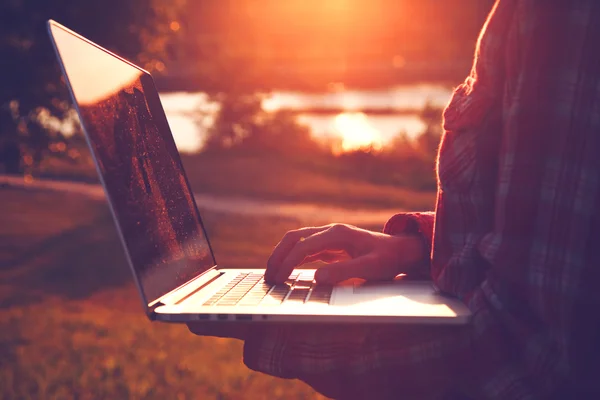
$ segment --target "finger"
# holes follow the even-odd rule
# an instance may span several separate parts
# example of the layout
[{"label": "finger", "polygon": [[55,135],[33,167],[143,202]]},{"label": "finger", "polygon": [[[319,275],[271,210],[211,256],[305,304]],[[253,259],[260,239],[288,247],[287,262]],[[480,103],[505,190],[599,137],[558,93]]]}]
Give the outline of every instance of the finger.
[{"label": "finger", "polygon": [[367,255],[357,258],[331,264],[318,268],[315,274],[315,281],[320,284],[325,284],[332,285],[351,278],[358,278],[368,280],[377,280],[384,279],[386,276],[385,271],[380,271],[373,257]]},{"label": "finger", "polygon": [[314,234],[301,241],[296,242],[296,243],[282,262],[278,270],[275,278],[275,282],[284,282],[294,268],[301,264],[305,258],[318,254],[324,251],[335,251],[344,250],[344,243],[348,240],[345,229],[335,228],[331,227],[323,231]]},{"label": "finger", "polygon": [[[265,273],[265,280],[268,282],[273,282],[277,274],[282,262],[287,256],[289,252],[301,238],[307,237],[323,230],[328,229],[328,226],[324,226],[320,227],[307,227],[287,232],[282,239],[276,246],[267,262],[267,267]],[[284,280],[288,277],[286,276]]]},{"label": "finger", "polygon": [[237,323],[222,323],[200,322],[189,322],[187,325],[189,330],[193,333],[200,336],[205,336],[225,338],[233,338],[241,340],[245,340],[248,333],[248,327],[249,326]]},{"label": "finger", "polygon": [[347,260],[351,258],[345,251],[325,251],[314,255],[306,257],[301,263],[300,265],[313,262],[318,262],[331,263],[343,261]]}]

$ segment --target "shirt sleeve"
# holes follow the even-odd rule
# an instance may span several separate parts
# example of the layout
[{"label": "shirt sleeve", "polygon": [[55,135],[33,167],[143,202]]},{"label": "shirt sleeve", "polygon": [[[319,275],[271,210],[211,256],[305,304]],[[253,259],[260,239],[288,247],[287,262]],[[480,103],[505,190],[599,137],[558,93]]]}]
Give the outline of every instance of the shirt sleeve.
[{"label": "shirt sleeve", "polygon": [[494,211],[493,229],[483,236],[478,246],[487,274],[482,284],[468,296],[470,309],[474,310],[471,353],[473,365],[469,386],[480,388],[479,396],[487,398],[543,398],[565,384],[585,392],[598,389],[597,378],[600,368],[597,340],[600,330],[598,281],[600,277],[600,259],[597,248],[600,244],[599,213],[600,193],[600,53],[597,46],[600,41],[600,1],[521,1],[517,10],[519,21],[514,70],[508,69]]}]

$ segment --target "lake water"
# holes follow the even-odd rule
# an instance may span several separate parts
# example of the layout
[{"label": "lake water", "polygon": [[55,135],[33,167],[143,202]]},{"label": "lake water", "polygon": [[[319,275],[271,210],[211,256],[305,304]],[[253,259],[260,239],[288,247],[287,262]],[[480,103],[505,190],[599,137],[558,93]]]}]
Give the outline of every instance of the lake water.
[{"label": "lake water", "polygon": [[[356,145],[373,143],[382,146],[402,131],[411,136],[420,133],[424,126],[417,113],[428,103],[437,107],[442,107],[448,102],[451,92],[451,87],[429,84],[418,85],[400,86],[377,90],[341,90],[325,93],[309,93],[286,91],[276,91],[263,101],[263,108],[268,111],[274,111],[280,109],[290,109],[298,111],[298,121],[310,127],[315,137],[336,136],[348,141],[349,145]],[[203,93],[174,92],[161,94],[161,98],[178,147],[182,151],[195,151],[201,148],[205,133],[205,129],[196,124],[193,116],[198,110],[202,110],[210,115],[219,109],[217,105],[209,101],[207,95]],[[366,114],[357,110],[386,110],[393,109],[402,110],[401,113]],[[316,113],[302,112],[308,109],[329,109],[337,111],[330,113]]]}]

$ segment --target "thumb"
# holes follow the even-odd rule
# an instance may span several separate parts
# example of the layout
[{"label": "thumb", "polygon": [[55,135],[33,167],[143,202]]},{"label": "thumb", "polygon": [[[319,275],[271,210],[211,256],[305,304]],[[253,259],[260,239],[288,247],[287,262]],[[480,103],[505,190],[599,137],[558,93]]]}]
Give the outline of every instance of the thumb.
[{"label": "thumb", "polygon": [[367,255],[350,260],[333,263],[319,268],[315,273],[315,281],[320,284],[335,284],[351,278],[358,278],[368,280],[378,280],[384,278],[383,273],[378,272],[378,267],[372,258]]}]

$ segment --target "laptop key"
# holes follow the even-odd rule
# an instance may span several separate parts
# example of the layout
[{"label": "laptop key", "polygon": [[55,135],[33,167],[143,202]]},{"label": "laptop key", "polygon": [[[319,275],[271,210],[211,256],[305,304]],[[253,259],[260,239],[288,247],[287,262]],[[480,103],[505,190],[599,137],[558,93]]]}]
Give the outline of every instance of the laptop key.
[{"label": "laptop key", "polygon": [[271,306],[285,304],[322,303],[329,303],[333,286],[315,285],[313,275],[302,272],[293,272],[285,283],[276,285],[267,284],[261,274],[245,273],[239,275],[203,304],[207,305],[228,306],[255,306],[260,305]]},{"label": "laptop key", "polygon": [[253,287],[241,300],[239,303],[240,306],[253,306],[258,305],[269,292],[273,286],[268,284],[261,280],[258,284]]},{"label": "laptop key", "polygon": [[232,289],[224,295],[221,299],[217,301],[216,306],[234,306],[239,304],[262,280],[263,276],[260,274],[247,274],[247,276],[241,281]]},{"label": "laptop key", "polygon": [[331,295],[333,290],[333,286],[327,285],[316,285],[312,290],[308,298],[307,303],[330,303]]},{"label": "laptop key", "polygon": [[290,294],[284,302],[284,304],[303,304],[310,290],[309,288],[294,288],[291,292]]},{"label": "laptop key", "polygon": [[222,288],[216,293],[203,303],[203,305],[210,306],[215,305],[231,293],[231,295],[238,295],[238,292],[236,290],[240,283],[246,279],[250,274],[248,273],[239,273],[235,278]]},{"label": "laptop key", "polygon": [[284,284],[281,284],[273,286],[272,290],[268,293],[260,304],[261,305],[279,305],[285,298],[291,287],[285,284]]}]

